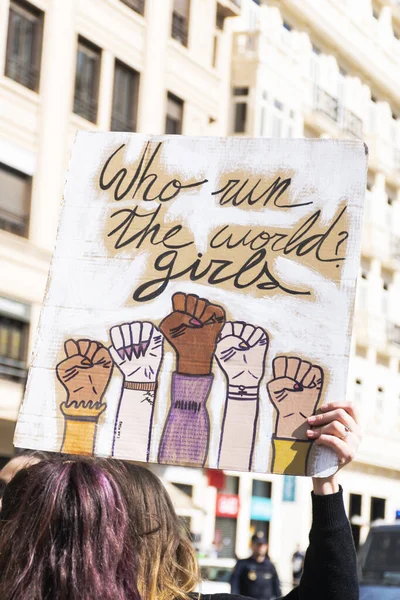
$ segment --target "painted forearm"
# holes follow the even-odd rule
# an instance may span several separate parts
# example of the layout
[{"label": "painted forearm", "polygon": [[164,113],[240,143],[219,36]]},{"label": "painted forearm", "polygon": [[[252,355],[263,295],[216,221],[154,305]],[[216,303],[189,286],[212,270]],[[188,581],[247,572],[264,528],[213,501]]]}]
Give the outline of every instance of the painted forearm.
[{"label": "painted forearm", "polygon": [[61,449],[61,453],[92,455],[94,451],[95,437],[98,422],[100,416],[107,406],[101,402],[83,401],[72,401],[61,404],[60,409],[64,417],[64,431]]},{"label": "painted forearm", "polygon": [[170,464],[184,464],[192,466],[204,466],[207,457],[210,431],[209,417],[206,406],[214,375],[193,376],[173,373],[172,382],[171,406],[166,421],[159,448],[159,462]]},{"label": "painted forearm", "polygon": [[[225,407],[222,426],[219,454],[219,468],[230,469],[251,470],[252,464],[257,422],[259,407],[259,386],[243,386],[229,385]],[[240,436],[237,435],[240,430]]]},{"label": "painted forearm", "polygon": [[156,383],[125,382],[121,394],[115,422],[113,448],[112,452],[113,456],[123,459],[133,459],[141,461],[148,461],[150,449],[152,420],[157,387]]},{"label": "painted forearm", "polygon": [[277,474],[307,475],[307,460],[313,442],[309,441],[273,438],[272,441],[272,465],[271,472]]}]

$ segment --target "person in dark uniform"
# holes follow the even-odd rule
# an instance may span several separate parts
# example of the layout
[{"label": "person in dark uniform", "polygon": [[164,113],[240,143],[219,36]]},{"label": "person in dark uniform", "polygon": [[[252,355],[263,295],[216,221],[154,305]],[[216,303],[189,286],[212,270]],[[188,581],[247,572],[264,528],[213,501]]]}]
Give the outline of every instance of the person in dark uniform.
[{"label": "person in dark uniform", "polygon": [[249,558],[238,561],[232,574],[231,581],[231,593],[236,594],[240,594],[256,600],[272,600],[279,597],[281,593],[279,578],[275,568],[268,556],[268,549],[267,540],[262,532],[260,532],[252,536],[251,541],[252,554]]}]

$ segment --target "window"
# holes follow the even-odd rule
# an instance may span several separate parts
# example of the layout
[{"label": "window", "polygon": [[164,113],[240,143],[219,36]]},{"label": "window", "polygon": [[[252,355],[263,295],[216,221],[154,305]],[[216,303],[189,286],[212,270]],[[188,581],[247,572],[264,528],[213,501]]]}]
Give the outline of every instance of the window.
[{"label": "window", "polygon": [[38,90],[39,86],[41,55],[43,32],[43,25],[44,17],[43,12],[27,3],[12,1],[10,6],[6,58],[5,75],[24,86],[34,91]]},{"label": "window", "polygon": [[183,118],[183,113],[184,101],[172,94],[168,92],[167,99],[167,104],[166,127],[166,134],[182,134]]},{"label": "window", "polygon": [[371,497],[370,514],[370,521],[373,522],[379,519],[384,519],[385,517],[385,506],[386,500],[381,498],[379,498]]},{"label": "window", "polygon": [[26,322],[0,314],[0,377],[4,377],[21,381],[26,380],[26,361],[27,345],[29,326]]},{"label": "window", "polygon": [[239,102],[235,103],[234,126],[234,133],[246,133],[247,109],[247,103]]},{"label": "window", "polygon": [[190,13],[190,0],[174,0],[174,5],[173,9],[172,22],[171,37],[179,42],[184,46],[188,46],[189,15]]},{"label": "window", "polygon": [[272,486],[271,482],[267,481],[258,480],[254,479],[252,485],[252,496],[258,497],[269,498],[271,497]]},{"label": "window", "polygon": [[116,59],[115,67],[113,101],[111,127],[111,131],[127,131],[132,132],[136,131],[139,87],[139,73],[129,67]]},{"label": "window", "polygon": [[292,26],[286,21],[283,21],[283,26],[286,30],[290,32],[292,30]]},{"label": "window", "polygon": [[193,497],[193,485],[186,484],[173,482],[173,485],[188,496],[191,497]]},{"label": "window", "polygon": [[29,215],[30,209],[31,185],[31,177],[0,163],[0,228],[14,234],[24,237],[28,236]]},{"label": "window", "polygon": [[145,7],[145,0],[122,0],[122,2],[138,13],[142,15],[144,15]]},{"label": "window", "polygon": [[350,494],[349,509],[349,516],[354,542],[356,549],[358,549],[360,542],[360,533],[361,527],[359,523],[359,519],[356,519],[356,517],[361,517],[362,503],[362,496],[358,494]]},{"label": "window", "polygon": [[233,90],[233,95],[236,96],[248,96],[249,92],[249,88],[247,87],[234,87]]},{"label": "window", "polygon": [[75,84],[74,113],[94,123],[97,121],[97,115],[100,71],[101,55],[101,49],[79,36],[78,43],[77,60]]},{"label": "window", "polygon": [[235,556],[236,535],[237,523],[236,518],[216,517],[215,522],[215,532],[214,545],[218,553],[218,558],[234,558]]},{"label": "window", "polygon": [[224,487],[222,491],[223,493],[228,494],[233,494],[237,495],[239,492],[239,477],[235,476],[229,476],[225,475],[224,480]]},{"label": "window", "polygon": [[356,344],[356,356],[358,356],[362,358],[367,358],[367,348],[364,346]]}]

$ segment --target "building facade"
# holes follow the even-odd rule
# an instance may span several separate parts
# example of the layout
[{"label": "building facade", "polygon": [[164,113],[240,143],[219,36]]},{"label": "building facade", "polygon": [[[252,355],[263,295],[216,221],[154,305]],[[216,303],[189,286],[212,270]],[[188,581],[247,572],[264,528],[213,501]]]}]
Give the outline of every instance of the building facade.
[{"label": "building facade", "polygon": [[[27,365],[45,288],[71,146],[77,129],[128,131],[161,134],[363,138],[369,147],[369,167],[348,396],[357,405],[366,434],[357,460],[341,476],[356,542],[364,540],[370,522],[380,518],[392,519],[400,505],[400,97],[397,78],[400,71],[400,2],[391,0],[82,0],[0,0],[0,457],[12,455],[12,433],[25,382]],[[162,477],[175,485],[180,512],[193,533],[200,552],[227,557],[247,555],[250,533],[263,530],[269,538],[272,558],[279,564],[282,580],[291,581],[291,557],[298,543],[305,549],[310,521],[310,483],[303,479],[230,473],[221,479],[212,472],[167,467],[158,470]]]}]

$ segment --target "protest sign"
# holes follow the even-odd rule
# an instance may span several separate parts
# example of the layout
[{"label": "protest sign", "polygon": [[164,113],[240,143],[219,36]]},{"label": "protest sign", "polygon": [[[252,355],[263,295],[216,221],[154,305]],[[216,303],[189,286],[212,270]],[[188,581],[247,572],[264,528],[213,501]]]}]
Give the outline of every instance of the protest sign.
[{"label": "protest sign", "polygon": [[366,147],[359,141],[196,138],[176,136],[155,137],[120,133],[79,133],[75,142],[65,192],[60,224],[27,388],[16,431],[15,446],[169,464],[291,474],[325,474],[337,468],[335,455],[314,445],[306,437],[307,419],[323,403],[345,398],[354,296],[358,265],[366,166]]}]

